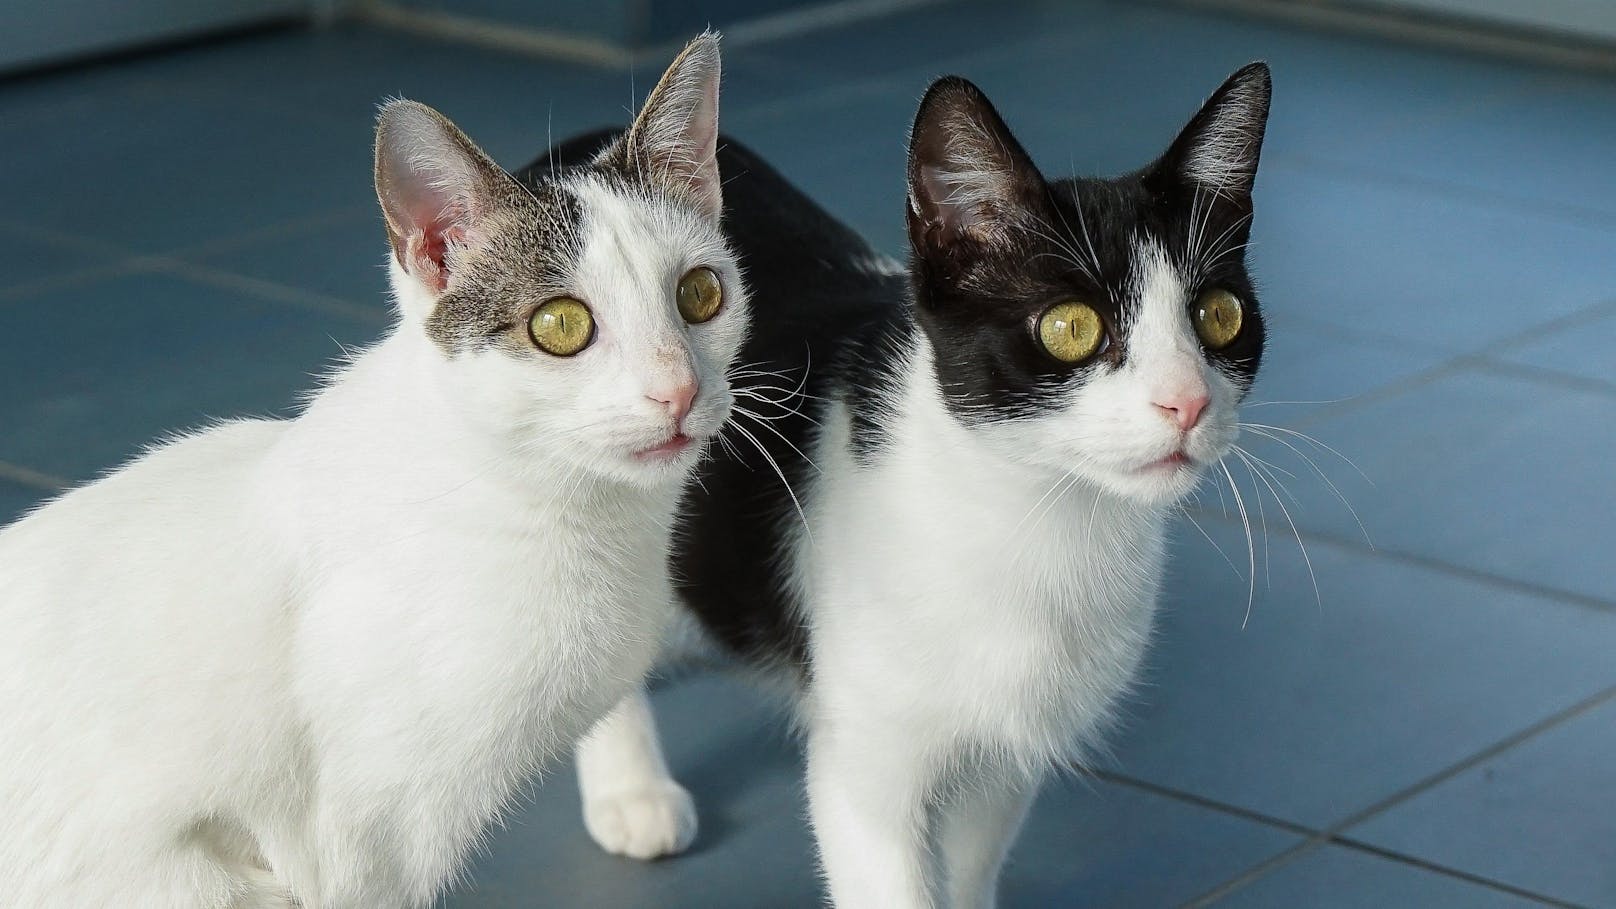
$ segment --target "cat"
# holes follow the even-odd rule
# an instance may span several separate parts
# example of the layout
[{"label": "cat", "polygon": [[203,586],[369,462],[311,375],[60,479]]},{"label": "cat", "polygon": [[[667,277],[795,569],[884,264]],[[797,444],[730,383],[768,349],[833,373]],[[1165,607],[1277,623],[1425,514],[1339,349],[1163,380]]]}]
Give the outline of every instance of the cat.
[{"label": "cat", "polygon": [[722,194],[714,157],[721,58],[716,34],[694,39],[669,69],[625,135],[587,162],[517,181],[437,111],[403,99],[379,112],[374,176],[392,252],[388,265],[398,318],[381,341],[352,357],[292,420],[236,420],[154,447],[127,465],[35,511],[0,533],[0,903],[35,909],[277,907],[338,909],[427,905],[457,874],[466,855],[530,774],[571,745],[645,674],[672,606],[664,563],[679,489],[733,405],[727,374],[749,326],[748,294],[720,227]]},{"label": "cat", "polygon": [[[726,655],[795,693],[794,719],[805,735],[809,812],[831,901],[839,908],[993,907],[1000,868],[1044,777],[1098,748],[1147,648],[1164,565],[1164,526],[1172,509],[1237,441],[1236,411],[1258,372],[1266,331],[1244,255],[1271,92],[1268,67],[1256,62],[1231,75],[1152,165],[1116,179],[1045,179],[980,90],[956,76],[932,84],[912,125],[908,171],[909,267],[885,260],[748,150],[727,140],[718,157],[728,199],[725,226],[749,276],[758,326],[740,356],[772,375],[773,391],[737,391],[768,420],[755,448],[741,446],[702,465],[684,500],[671,565],[682,610],[663,662]],[[696,833],[694,806],[666,769],[643,690],[630,696],[577,747],[585,824],[605,850],[643,858],[682,850]]]}]

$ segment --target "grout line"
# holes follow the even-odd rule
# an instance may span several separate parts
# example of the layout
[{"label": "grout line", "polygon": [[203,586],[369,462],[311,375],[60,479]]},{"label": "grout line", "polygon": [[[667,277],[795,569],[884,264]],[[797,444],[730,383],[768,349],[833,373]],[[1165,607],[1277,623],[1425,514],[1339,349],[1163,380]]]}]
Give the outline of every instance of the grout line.
[{"label": "grout line", "polygon": [[[1369,853],[1381,858],[1414,867],[1424,872],[1450,877],[1563,909],[1583,909],[1578,906],[1510,884],[1347,837],[1336,835],[1247,808],[1116,772],[1076,767],[1077,772],[1120,786],[1146,792],[1172,800],[1302,836],[1306,840],[1270,857],[1277,867],[1329,845]],[[1276,860],[1288,856],[1283,863]]]},{"label": "grout line", "polygon": [[361,23],[415,34],[442,42],[466,44],[503,51],[600,67],[626,69],[632,66],[636,55],[632,50],[611,42],[573,33],[567,33],[458,15],[402,7],[380,0],[365,3],[354,10],[353,17]]},{"label": "grout line", "polygon": [[1332,825],[1312,839],[1264,861],[1252,867],[1184,904],[1183,909],[1199,909],[1242,889],[1280,867],[1336,841],[1344,831],[1363,823],[1551,729],[1616,699],[1616,686],[1611,686],[1502,739],[1474,754],[1405,787]]},{"label": "grout line", "polygon": [[[283,220],[216,239],[163,251],[162,255],[166,257],[192,259],[234,251],[253,244],[295,236],[303,232],[341,225],[351,221],[358,222],[373,215],[373,206],[345,206],[326,210],[317,214]],[[375,235],[382,236],[379,229]]]},{"label": "grout line", "polygon": [[1363,852],[1427,872],[1454,878],[1560,909],[1588,909],[1580,904],[1573,903],[1513,885],[1506,882],[1428,861],[1419,857],[1399,852],[1347,837],[1337,836],[1331,838],[1331,844],[1350,850]]},{"label": "grout line", "polygon": [[[1451,563],[1435,558],[1392,548],[1385,548],[1363,542],[1358,536],[1344,535],[1298,526],[1297,530],[1306,542],[1320,544],[1361,555],[1393,561],[1480,584],[1561,603],[1603,612],[1616,612],[1616,602],[1584,593],[1523,580]],[[1196,516],[1233,526],[1241,526],[1238,518],[1211,507],[1195,506]]]},{"label": "grout line", "polygon": [[1299,415],[1294,422],[1287,424],[1288,428],[1297,429],[1312,426],[1428,386],[1466,369],[1470,354],[1457,354],[1410,375],[1344,400],[1317,408],[1314,412]]},{"label": "grout line", "polygon": [[131,257],[109,264],[82,268],[56,275],[52,275],[0,289],[0,305],[37,295],[70,288],[104,278],[136,274],[152,270],[154,263],[147,258]]},{"label": "grout line", "polygon": [[1103,781],[1147,792],[1177,801],[1247,820],[1309,838],[1320,836],[1323,832],[1314,828],[1233,804],[1113,771],[1101,770],[1073,766],[1076,771]]},{"label": "grout line", "polygon": [[[1502,192],[1486,187],[1376,168],[1372,166],[1300,152],[1278,152],[1273,157],[1274,161],[1305,173],[1310,169],[1407,188],[1492,209],[1501,209],[1553,218],[1568,223],[1609,230],[1616,226],[1616,211]],[[1532,93],[1522,93],[1524,99]]]},{"label": "grout line", "polygon": [[1485,355],[1478,355],[1473,358],[1475,366],[1522,381],[1554,386],[1565,389],[1616,397],[1616,382],[1583,376],[1578,374],[1539,366],[1498,359]]},{"label": "grout line", "polygon": [[0,480],[5,480],[35,489],[53,493],[59,492],[71,485],[68,480],[30,468],[0,460]]},{"label": "grout line", "polygon": [[[1616,387],[1605,381],[1549,369],[1495,359],[1487,353],[1495,347],[1495,342],[1485,342],[1473,350],[1452,353],[1425,369],[1352,397],[1322,405],[1312,412],[1302,414],[1286,427],[1296,429],[1317,425],[1366,406],[1376,404],[1428,386],[1458,373],[1477,369],[1492,373],[1509,372],[1517,379],[1602,394],[1616,393]],[[1573,328],[1600,320],[1616,312],[1616,300],[1605,300],[1535,325],[1511,337],[1510,342],[1514,347],[1533,342]],[[1302,326],[1317,332],[1336,335],[1349,340],[1403,344],[1412,348],[1422,346],[1404,339],[1357,330],[1344,329],[1329,322],[1303,316],[1291,316]]]},{"label": "grout line", "polygon": [[388,321],[389,312],[379,307],[368,306],[337,297],[289,286],[228,271],[177,260],[163,260],[156,266],[159,271],[217,287],[241,292],[266,300],[287,304],[308,310],[373,324]]},{"label": "grout line", "polygon": [[203,243],[166,254],[140,254],[98,241],[48,229],[36,229],[0,220],[0,231],[29,234],[62,245],[116,257],[115,261],[0,289],[0,305],[34,295],[111,276],[147,273],[170,274],[212,286],[240,292],[265,300],[373,324],[390,318],[387,309],[242,274],[190,260],[181,256],[198,256],[273,237],[357,217],[358,207],[349,206],[302,218],[292,219],[245,232],[218,242]]},{"label": "grout line", "polygon": [[1534,738],[1540,734],[1616,700],[1616,686],[1610,686],[1538,721],[1504,738],[1473,755],[1408,786],[1376,802],[1330,827],[1326,832],[1333,837],[1378,815]]},{"label": "grout line", "polygon": [[1180,909],[1203,909],[1281,868],[1325,847],[1329,842],[1327,838],[1322,836],[1309,839],[1262,861],[1223,883],[1181,904]]}]

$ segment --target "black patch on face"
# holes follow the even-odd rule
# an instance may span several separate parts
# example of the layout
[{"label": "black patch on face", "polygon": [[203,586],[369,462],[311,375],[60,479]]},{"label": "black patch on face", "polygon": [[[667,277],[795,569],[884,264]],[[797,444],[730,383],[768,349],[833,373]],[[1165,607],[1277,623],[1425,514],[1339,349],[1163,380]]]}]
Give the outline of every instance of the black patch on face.
[{"label": "black patch on face", "polygon": [[[957,245],[942,254],[914,254],[917,319],[933,344],[938,385],[957,416],[966,423],[1031,417],[1065,407],[1069,390],[1100,370],[1121,366],[1129,356],[1128,332],[1137,315],[1131,292],[1138,278],[1137,238],[1152,239],[1193,282],[1183,303],[1186,321],[1195,300],[1203,291],[1222,287],[1239,297],[1245,309],[1245,324],[1236,342],[1221,351],[1206,351],[1209,359],[1248,386],[1259,367],[1264,331],[1258,299],[1247,271],[1243,247],[1249,236],[1250,206],[1175,183],[1152,170],[1111,180],[1079,179],[1058,181],[1045,187],[1043,203],[991,244]],[[1066,364],[1049,355],[1036,336],[1037,319],[1051,306],[1069,300],[1081,301],[1099,311],[1108,339],[1101,353],[1081,364]]]},{"label": "black patch on face", "polygon": [[582,251],[583,212],[581,203],[566,187],[564,181],[547,180],[513,188],[486,221],[487,238],[480,243],[460,249],[452,260],[450,284],[425,322],[426,333],[451,356],[500,344],[531,351],[524,327],[531,312],[546,300],[571,293],[572,276]]}]

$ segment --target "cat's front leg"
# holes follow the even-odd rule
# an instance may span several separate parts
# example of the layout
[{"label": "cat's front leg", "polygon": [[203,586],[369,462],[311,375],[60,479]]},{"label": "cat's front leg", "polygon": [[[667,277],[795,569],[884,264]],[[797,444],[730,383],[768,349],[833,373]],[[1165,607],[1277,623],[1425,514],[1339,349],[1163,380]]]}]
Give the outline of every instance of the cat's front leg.
[{"label": "cat's front leg", "polygon": [[930,881],[927,798],[931,774],[921,752],[910,742],[888,730],[861,735],[850,728],[818,728],[809,732],[807,782],[811,819],[833,906],[837,909],[934,909]]},{"label": "cat's front leg", "polygon": [[1036,796],[1039,781],[1020,774],[995,773],[975,781],[944,805],[939,812],[938,847],[950,909],[994,909],[1000,870]]},{"label": "cat's front leg", "polygon": [[597,723],[575,749],[585,825],[594,841],[608,852],[644,860],[682,852],[693,842],[697,831],[697,817],[691,795],[671,777],[663,757],[649,700],[640,686]]}]

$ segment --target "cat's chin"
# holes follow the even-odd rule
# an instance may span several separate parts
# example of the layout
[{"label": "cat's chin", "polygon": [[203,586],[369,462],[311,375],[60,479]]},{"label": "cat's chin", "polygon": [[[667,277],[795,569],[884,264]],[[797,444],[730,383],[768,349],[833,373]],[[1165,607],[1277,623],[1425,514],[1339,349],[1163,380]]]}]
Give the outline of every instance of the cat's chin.
[{"label": "cat's chin", "polygon": [[1101,482],[1115,495],[1148,506],[1167,507],[1183,499],[1196,487],[1202,478],[1204,465],[1185,458],[1167,458],[1130,470],[1109,471]]},{"label": "cat's chin", "polygon": [[707,444],[707,439],[680,434],[657,445],[625,452],[610,458],[605,458],[591,466],[598,472],[603,472],[620,481],[650,489],[681,485],[700,460]]}]

